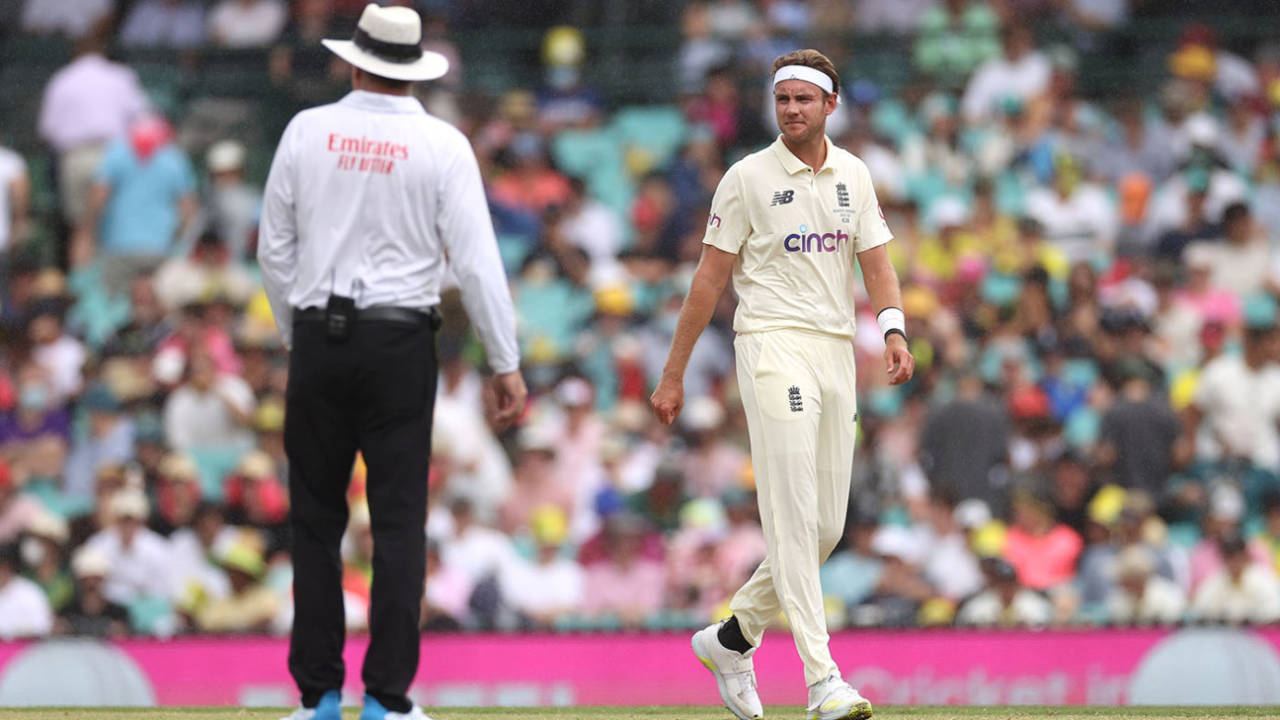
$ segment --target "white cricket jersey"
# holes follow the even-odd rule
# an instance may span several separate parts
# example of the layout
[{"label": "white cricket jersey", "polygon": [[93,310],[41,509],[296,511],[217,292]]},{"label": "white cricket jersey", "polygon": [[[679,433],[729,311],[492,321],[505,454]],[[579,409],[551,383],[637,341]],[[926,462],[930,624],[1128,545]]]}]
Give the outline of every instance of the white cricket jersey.
[{"label": "white cricket jersey", "polygon": [[286,346],[290,346],[292,308],[324,307],[331,292],[355,298],[358,308],[383,305],[425,309],[437,304],[446,261],[457,277],[466,311],[487,351],[490,367],[500,373],[517,370],[519,359],[513,306],[498,250],[476,159],[466,137],[451,125],[427,114],[416,98],[356,90],[338,102],[304,111],[293,118],[280,140],[265,189],[257,255],[276,322]]},{"label": "white cricket jersey", "polygon": [[888,242],[893,238],[877,202],[869,172],[861,159],[827,141],[826,164],[817,173],[786,148],[780,136],[773,144],[736,162],[722,178],[714,197],[704,243],[738,255],[733,274],[734,287],[739,299],[733,328],[740,334],[784,328],[801,328],[852,338],[855,330],[854,300],[857,277],[854,266],[856,254]]}]

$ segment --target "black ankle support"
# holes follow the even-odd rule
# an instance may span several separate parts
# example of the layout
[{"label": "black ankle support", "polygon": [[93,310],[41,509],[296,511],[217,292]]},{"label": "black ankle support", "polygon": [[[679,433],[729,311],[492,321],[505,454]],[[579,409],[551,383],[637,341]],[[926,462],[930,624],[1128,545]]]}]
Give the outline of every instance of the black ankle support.
[{"label": "black ankle support", "polygon": [[744,653],[750,650],[752,646],[745,638],[742,633],[739,623],[736,616],[731,616],[727,621],[722,624],[717,633],[719,642],[725,647],[740,653]]}]

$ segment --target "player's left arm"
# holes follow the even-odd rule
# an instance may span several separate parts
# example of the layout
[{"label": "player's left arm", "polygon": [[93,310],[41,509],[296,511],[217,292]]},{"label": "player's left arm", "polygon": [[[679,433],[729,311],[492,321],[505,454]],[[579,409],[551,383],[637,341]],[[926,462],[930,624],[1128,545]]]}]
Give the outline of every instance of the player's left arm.
[{"label": "player's left arm", "polygon": [[[895,312],[901,317],[902,309],[901,290],[896,272],[890,260],[886,244],[880,244],[857,254],[868,296],[872,305],[877,311],[877,316],[887,318]],[[914,359],[908,348],[904,329],[891,328],[886,330],[884,356],[889,383],[894,386],[911,380],[914,370]]]}]

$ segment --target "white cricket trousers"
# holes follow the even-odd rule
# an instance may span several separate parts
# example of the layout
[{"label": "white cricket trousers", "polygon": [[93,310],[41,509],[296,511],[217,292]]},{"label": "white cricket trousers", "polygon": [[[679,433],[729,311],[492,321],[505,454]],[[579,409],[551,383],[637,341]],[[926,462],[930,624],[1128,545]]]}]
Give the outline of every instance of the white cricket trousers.
[{"label": "white cricket trousers", "polygon": [[855,360],[851,340],[812,331],[788,329],[737,335],[735,342],[738,379],[748,426],[753,467],[767,555],[748,582],[735,594],[729,605],[747,641],[759,647],[765,628],[784,610],[805,669],[806,685],[812,685],[839,671],[830,653],[819,570],[843,534],[851,482],[856,430]]}]

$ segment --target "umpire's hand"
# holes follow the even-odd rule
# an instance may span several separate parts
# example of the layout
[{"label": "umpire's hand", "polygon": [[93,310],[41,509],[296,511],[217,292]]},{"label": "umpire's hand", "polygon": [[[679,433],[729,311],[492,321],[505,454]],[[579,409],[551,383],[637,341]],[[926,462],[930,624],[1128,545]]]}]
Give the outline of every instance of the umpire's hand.
[{"label": "umpire's hand", "polygon": [[485,393],[486,415],[491,426],[497,431],[503,430],[519,417],[525,406],[527,395],[527,389],[521,373],[517,370],[512,372],[495,375]]}]

